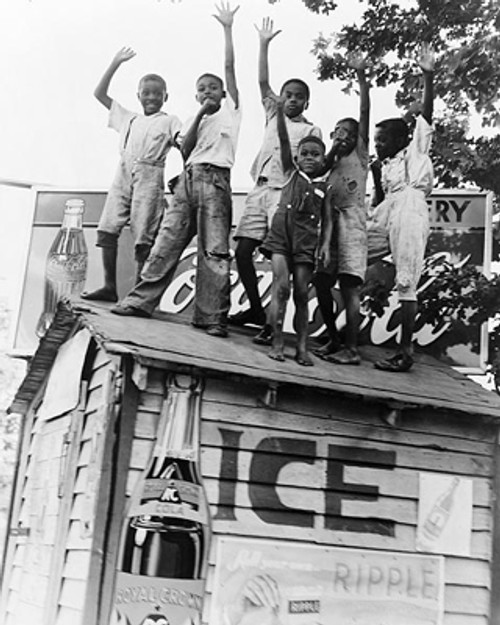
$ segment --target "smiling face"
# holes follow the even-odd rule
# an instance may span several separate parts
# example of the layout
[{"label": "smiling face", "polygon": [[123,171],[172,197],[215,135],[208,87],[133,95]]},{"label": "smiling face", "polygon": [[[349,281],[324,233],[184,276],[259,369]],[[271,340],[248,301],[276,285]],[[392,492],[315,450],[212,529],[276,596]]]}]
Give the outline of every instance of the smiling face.
[{"label": "smiling face", "polygon": [[351,153],[354,149],[356,147],[358,131],[357,125],[351,121],[347,120],[339,121],[331,135],[332,138],[337,147],[336,153],[340,156],[345,156]]},{"label": "smiling face", "polygon": [[168,96],[164,85],[158,80],[145,78],[139,85],[138,97],[143,109],[145,116],[152,115],[160,111]]},{"label": "smiling face", "polygon": [[200,104],[204,104],[208,101],[219,109],[221,101],[225,95],[223,84],[220,78],[208,74],[200,77],[196,83],[196,99]]},{"label": "smiling face", "polygon": [[296,159],[297,166],[310,177],[313,178],[321,172],[323,168],[325,160],[325,148],[315,140],[305,140],[299,144]]},{"label": "smiling face", "polygon": [[297,81],[290,81],[283,86],[280,95],[284,100],[284,107],[283,105],[284,114],[289,118],[293,118],[301,115],[308,105],[308,94],[305,85]]}]

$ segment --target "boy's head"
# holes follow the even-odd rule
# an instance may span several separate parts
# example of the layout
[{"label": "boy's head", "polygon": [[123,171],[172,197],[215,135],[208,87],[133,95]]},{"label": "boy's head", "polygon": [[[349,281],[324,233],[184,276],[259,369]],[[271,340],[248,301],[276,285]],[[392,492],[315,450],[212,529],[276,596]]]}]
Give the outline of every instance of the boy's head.
[{"label": "boy's head", "polygon": [[320,174],[323,169],[325,162],[325,154],[326,150],[325,145],[319,137],[312,135],[301,139],[298,145],[297,154],[295,158],[298,168],[306,173],[310,177],[314,177]]},{"label": "boy's head", "polygon": [[292,118],[296,117],[302,114],[305,109],[307,109],[309,103],[310,91],[308,85],[301,79],[292,78],[286,81],[282,86],[280,91],[280,95],[284,100],[284,113],[287,117]]},{"label": "boy's head", "polygon": [[156,74],[147,74],[140,79],[137,95],[146,116],[155,114],[160,111],[168,97],[166,81],[160,76]]},{"label": "boy's head", "polygon": [[409,141],[409,129],[407,123],[401,118],[390,118],[382,121],[376,125],[375,140],[375,148],[379,159],[391,158],[396,155],[399,151],[407,146]]},{"label": "boy's head", "polygon": [[196,80],[196,99],[201,105],[209,101],[216,109],[220,108],[221,100],[225,97],[226,93],[224,89],[224,84],[222,79],[217,75],[209,73],[204,73]]},{"label": "boy's head", "polygon": [[338,121],[334,129],[330,134],[330,137],[336,145],[336,152],[338,156],[344,156],[350,154],[356,146],[359,129],[359,122],[353,118],[345,118],[339,121]]}]

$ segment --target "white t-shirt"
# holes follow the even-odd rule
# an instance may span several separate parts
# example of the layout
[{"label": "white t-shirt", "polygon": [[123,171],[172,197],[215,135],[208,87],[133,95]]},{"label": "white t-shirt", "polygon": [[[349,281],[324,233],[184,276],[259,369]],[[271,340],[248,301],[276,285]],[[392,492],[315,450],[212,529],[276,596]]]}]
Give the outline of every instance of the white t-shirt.
[{"label": "white t-shirt", "polygon": [[[204,116],[199,124],[196,143],[185,164],[210,164],[221,167],[231,168],[234,163],[241,121],[241,107],[236,108],[233,99],[228,95],[221,107],[216,113]],[[195,117],[191,117],[183,126],[177,141],[181,143]]]},{"label": "white t-shirt", "polygon": [[148,116],[130,111],[113,100],[109,114],[108,126],[120,133],[120,155],[138,159],[143,159],[163,163],[170,148],[175,145],[175,139],[181,128],[181,122],[176,116],[160,111],[153,115]]}]

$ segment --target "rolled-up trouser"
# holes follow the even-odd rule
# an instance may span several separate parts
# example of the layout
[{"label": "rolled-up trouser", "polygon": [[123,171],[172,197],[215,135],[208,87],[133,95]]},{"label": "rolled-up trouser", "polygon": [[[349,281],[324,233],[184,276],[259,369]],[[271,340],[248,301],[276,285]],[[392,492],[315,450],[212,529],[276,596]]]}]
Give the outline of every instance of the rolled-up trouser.
[{"label": "rolled-up trouser", "polygon": [[109,247],[109,235],[116,236],[116,241],[124,226],[129,223],[136,250],[136,260],[144,260],[144,249],[150,250],[156,237],[166,204],[164,193],[164,162],[134,160],[122,157],[113,182],[107,196],[97,229],[97,247]]},{"label": "rolled-up trouser", "polygon": [[141,280],[125,298],[122,303],[151,313],[159,303],[163,294],[171,282],[182,254],[195,234],[198,234],[197,249],[196,288],[194,303],[193,323],[203,326],[226,325],[230,302],[230,267],[229,238],[231,223],[232,203],[230,181],[230,170],[207,164],[189,165],[181,175],[170,205],[166,211],[153,248],[141,274]]}]

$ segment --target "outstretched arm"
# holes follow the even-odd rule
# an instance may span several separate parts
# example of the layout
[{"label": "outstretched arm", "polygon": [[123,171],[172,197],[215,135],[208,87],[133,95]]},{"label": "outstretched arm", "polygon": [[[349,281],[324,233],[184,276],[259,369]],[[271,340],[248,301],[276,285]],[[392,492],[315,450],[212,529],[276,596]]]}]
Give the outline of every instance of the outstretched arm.
[{"label": "outstretched arm", "polygon": [[277,109],[277,127],[280,144],[280,148],[283,170],[285,174],[293,169],[293,159],[290,142],[285,120],[283,100],[279,96],[274,96],[275,98]]},{"label": "outstretched arm", "polygon": [[419,62],[420,67],[423,73],[424,84],[421,113],[425,120],[430,124],[432,123],[433,111],[433,101],[434,97],[433,88],[433,78],[435,61],[434,56],[434,51],[429,43],[423,43],[421,47]]},{"label": "outstretched arm", "polygon": [[221,2],[221,6],[216,6],[218,13],[213,16],[220,22],[224,29],[225,45],[225,78],[227,90],[235,104],[237,109],[239,105],[239,95],[237,85],[235,70],[235,59],[232,32],[232,27],[235,13],[239,10],[239,5],[232,11],[228,2]]},{"label": "outstretched arm", "polygon": [[355,52],[349,55],[348,60],[349,66],[355,70],[359,85],[360,97],[359,129],[358,133],[368,146],[369,136],[370,97],[369,94],[369,84],[366,77],[366,73],[367,61],[360,52]]},{"label": "outstretched arm", "polygon": [[107,69],[104,73],[94,91],[94,95],[99,102],[104,105],[107,109],[111,109],[112,99],[108,96],[108,91],[111,80],[117,70],[121,64],[133,58],[136,54],[134,50],[128,47],[123,47],[118,51]]},{"label": "outstretched arm", "polygon": [[260,29],[255,25],[258,33],[260,42],[259,49],[258,79],[262,99],[273,93],[269,83],[269,73],[268,52],[269,44],[282,30],[273,31],[273,20],[267,17],[263,18],[262,25]]}]

